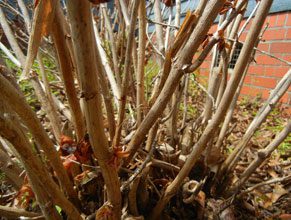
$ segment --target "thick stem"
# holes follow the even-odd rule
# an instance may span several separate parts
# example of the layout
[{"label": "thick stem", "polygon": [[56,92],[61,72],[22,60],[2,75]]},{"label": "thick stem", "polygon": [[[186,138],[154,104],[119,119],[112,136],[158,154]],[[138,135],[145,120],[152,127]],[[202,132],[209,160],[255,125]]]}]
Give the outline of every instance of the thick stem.
[{"label": "thick stem", "polygon": [[17,91],[1,74],[0,76],[0,87],[2,92],[0,94],[0,100],[7,102],[14,111],[18,114],[25,124],[38,144],[44,151],[48,159],[50,164],[53,168],[56,173],[58,178],[59,178],[62,189],[66,192],[67,196],[75,201],[78,201],[77,194],[74,189],[69,177],[64,168],[59,156],[56,151],[52,142],[49,138],[39,120],[34,112],[25,100],[24,96]]},{"label": "thick stem", "polygon": [[97,72],[94,38],[93,26],[91,12],[91,7],[89,1],[77,0],[72,0],[67,2],[68,15],[71,26],[73,45],[75,54],[78,54],[78,59],[76,60],[78,72],[80,76],[82,95],[84,99],[85,116],[87,128],[94,153],[94,154],[98,160],[106,186],[108,199],[113,207],[113,219],[120,219],[121,213],[121,200],[120,185],[118,177],[117,170],[112,168],[109,163],[113,156],[109,151],[108,142],[104,130],[101,102],[101,97],[99,91]]},{"label": "thick stem", "polygon": [[136,151],[139,147],[148,131],[152,127],[156,120],[161,114],[169,101],[171,96],[175,90],[181,78],[184,74],[183,67],[191,62],[192,56],[197,50],[204,38],[212,24],[216,16],[223,5],[224,1],[213,0],[207,4],[209,4],[209,10],[205,10],[196,27],[189,38],[183,50],[179,56],[174,63],[168,78],[160,94],[149,112],[137,130],[130,143],[128,148],[130,152],[130,156],[128,157],[126,161],[129,162]]},{"label": "thick stem", "polygon": [[35,93],[48,117],[54,135],[58,143],[59,141],[60,143],[61,131],[61,122],[59,118],[58,117],[56,109],[55,110],[54,106],[47,96],[45,92],[41,86],[40,82],[37,75],[33,75],[30,79],[31,85],[33,86]]},{"label": "thick stem", "polygon": [[280,81],[270,95],[270,96],[264,105],[259,111],[256,116],[252,122],[249,126],[245,134],[242,139],[238,144],[234,151],[230,154],[223,164],[220,172],[221,176],[228,173],[229,172],[234,168],[238,161],[247,144],[253,135],[260,125],[261,125],[273,108],[274,106],[288,89],[291,83],[291,71],[290,69]]},{"label": "thick stem", "polygon": [[[203,133],[198,141],[194,146],[192,151],[188,157],[186,162],[179,173],[174,180],[166,189],[164,194],[159,201],[153,210],[151,217],[151,219],[157,219],[164,207],[175,194],[181,185],[185,177],[188,175],[192,168],[200,157],[202,152],[206,147],[211,135],[213,134],[224,117],[227,110],[242,76],[241,73],[245,68],[248,62],[250,56],[249,56],[252,52],[255,42],[259,35],[261,29],[270,7],[272,3],[272,0],[265,0],[261,5],[258,15],[255,19],[246,40],[246,43],[242,49],[242,52],[235,67],[234,71],[233,76],[230,81],[222,98],[221,102],[218,109],[213,118],[208,124]],[[219,6],[218,11],[216,8],[216,15],[222,5],[219,5],[218,2],[212,1],[208,4],[214,3],[212,7]]]},{"label": "thick stem", "polygon": [[111,47],[112,57],[116,79],[119,89],[120,91],[121,83],[122,83],[119,66],[118,59],[117,51],[116,46],[116,40],[114,37],[114,35],[110,20],[110,19],[107,12],[105,5],[102,5],[102,13],[104,17],[106,28],[106,29],[108,33]]},{"label": "thick stem", "polygon": [[23,178],[20,177],[21,171],[20,167],[14,162],[13,162],[9,156],[3,149],[1,142],[0,143],[0,170],[5,173],[5,176],[17,191],[18,190],[21,188],[23,182]]},{"label": "thick stem", "polygon": [[231,192],[238,192],[244,184],[248,179],[263,162],[268,158],[269,158],[272,153],[285,139],[290,133],[291,131],[291,122],[289,121],[285,127],[276,137],[267,147],[263,149],[258,151],[257,155],[255,160],[252,161],[246,169],[241,175],[239,179],[235,182],[233,187],[228,191]]},{"label": "thick stem", "polygon": [[[165,51],[164,46],[163,28],[162,25],[158,24],[155,24],[156,32],[156,39],[157,41],[158,49],[163,55]],[[155,20],[160,23],[164,22],[163,21],[161,13],[160,2],[160,0],[155,0],[154,3],[154,8]],[[163,61],[162,57],[158,54],[158,62],[161,67],[163,65]]]},{"label": "thick stem", "polygon": [[80,140],[84,137],[86,128],[85,129],[85,124],[83,116],[81,109],[80,102],[77,96],[77,89],[76,91],[74,80],[73,65],[69,50],[66,43],[66,34],[67,36],[66,30],[64,26],[65,19],[59,4],[56,10],[55,17],[53,22],[54,26],[52,30],[52,34],[54,42],[56,47],[58,58],[60,65],[61,73],[64,85],[65,90],[68,100],[69,106],[71,110],[72,114],[72,119],[76,134],[78,140]]},{"label": "thick stem", "polygon": [[23,67],[25,64],[25,56],[23,52],[19,46],[11,29],[8,23],[4,13],[2,7],[0,7],[0,21],[1,25],[6,37],[7,38],[9,43],[17,58],[20,62]]},{"label": "thick stem", "polygon": [[139,40],[138,47],[139,45],[138,54],[138,59],[137,80],[137,104],[136,102],[137,110],[137,125],[138,127],[143,118],[143,110],[145,106],[144,89],[144,75],[145,59],[145,55],[146,35],[146,13],[145,2],[141,0],[139,7]]},{"label": "thick stem", "polygon": [[[14,147],[20,157],[19,159],[21,160],[32,182],[31,185],[35,193],[43,213],[47,219],[58,219],[56,213],[57,215],[55,208],[53,204],[57,204],[64,209],[68,216],[73,216],[77,219],[81,219],[80,215],[77,209],[66,199],[64,195],[59,189],[59,188],[53,181],[43,164],[40,160],[35,154],[26,136],[21,129],[19,123],[15,119],[11,111],[11,107],[6,106],[6,102],[2,103],[0,109],[0,135],[7,139]],[[48,194],[42,192],[44,188],[47,190],[43,192],[48,192]]]},{"label": "thick stem", "polygon": [[131,58],[133,46],[134,34],[135,27],[137,15],[138,10],[139,2],[138,0],[134,0],[131,13],[131,26],[130,24],[126,48],[125,60],[124,69],[124,76],[121,91],[121,98],[119,101],[119,106],[120,106],[118,114],[117,127],[114,139],[114,146],[119,146],[119,144],[121,136],[122,125],[125,115],[125,111],[127,95],[128,87],[129,83],[128,82],[130,78],[130,70],[132,61]]}]

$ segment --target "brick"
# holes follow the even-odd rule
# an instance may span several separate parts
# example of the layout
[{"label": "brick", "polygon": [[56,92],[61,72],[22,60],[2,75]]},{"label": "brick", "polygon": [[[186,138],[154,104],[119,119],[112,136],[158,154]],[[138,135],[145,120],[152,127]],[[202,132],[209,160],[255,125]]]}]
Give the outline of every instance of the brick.
[{"label": "brick", "polygon": [[251,84],[251,76],[247,75],[246,76],[244,80],[244,84]]},{"label": "brick", "polygon": [[241,35],[239,39],[241,41],[245,41],[246,39],[247,33],[245,30]]},{"label": "brick", "polygon": [[270,44],[268,43],[261,43],[258,45],[258,49],[268,52],[269,52]]},{"label": "brick", "polygon": [[[253,21],[253,19],[251,19],[251,20],[244,29],[244,33],[245,32],[249,30],[251,25]],[[241,29],[244,25],[246,21],[246,19],[245,19],[240,23],[239,30],[241,30]]]},{"label": "brick", "polygon": [[269,27],[275,27],[277,22],[277,15],[269,15],[268,18]]},{"label": "brick", "polygon": [[288,13],[287,18],[286,26],[291,26],[291,13]]},{"label": "brick", "polygon": [[255,76],[251,79],[253,79],[252,84],[253,82],[253,85],[262,87],[266,88],[270,88],[272,89],[276,86],[277,82],[276,78],[269,78],[263,77]]},{"label": "brick", "polygon": [[291,28],[288,28],[287,30],[286,39],[289,40],[291,39]]},{"label": "brick", "polygon": [[286,74],[289,69],[289,67],[285,66],[278,66],[274,67],[265,67],[265,76],[272,76],[276,77],[281,78]]},{"label": "brick", "polygon": [[286,31],[285,29],[279,29],[271,30],[273,29],[269,29],[264,33],[263,38],[263,39],[267,41],[274,40],[280,40],[285,39],[285,35]]},{"label": "brick", "polygon": [[278,62],[277,60],[266,55],[258,55],[255,59],[257,63],[257,64],[262,65],[277,65],[279,64],[279,60]]},{"label": "brick", "polygon": [[204,61],[201,65],[200,67],[203,68],[210,68],[210,62]]},{"label": "brick", "polygon": [[265,66],[264,71],[264,75],[267,76],[276,76],[276,67],[272,66]]},{"label": "brick", "polygon": [[278,26],[280,27],[285,26],[287,15],[286,13],[280,13],[282,14],[278,14],[277,21],[277,26]]},{"label": "brick", "polygon": [[264,71],[264,67],[261,65],[250,65],[249,69],[248,70],[248,74],[261,75],[262,75]]},{"label": "brick", "polygon": [[263,89],[262,92],[262,98],[264,99],[268,99],[271,91],[271,89]]},{"label": "brick", "polygon": [[288,93],[285,93],[281,98],[279,101],[283,103],[290,104],[290,99]]},{"label": "brick", "polygon": [[199,75],[203,76],[207,76],[207,78],[209,74],[209,70],[207,69],[200,69],[200,74]]},{"label": "brick", "polygon": [[291,54],[287,54],[289,55],[284,55],[282,58],[287,61],[291,62]]},{"label": "brick", "polygon": [[273,53],[291,53],[291,43],[289,42],[282,42],[278,43],[272,43],[270,47],[270,52]]},{"label": "brick", "polygon": [[203,86],[207,87],[208,81],[208,77],[204,76],[199,76],[198,78],[199,84],[200,82]]},{"label": "brick", "polygon": [[263,91],[261,88],[257,88],[252,86],[243,86],[242,91],[241,89],[241,94],[245,95],[249,95],[254,97],[257,96],[261,96]]}]

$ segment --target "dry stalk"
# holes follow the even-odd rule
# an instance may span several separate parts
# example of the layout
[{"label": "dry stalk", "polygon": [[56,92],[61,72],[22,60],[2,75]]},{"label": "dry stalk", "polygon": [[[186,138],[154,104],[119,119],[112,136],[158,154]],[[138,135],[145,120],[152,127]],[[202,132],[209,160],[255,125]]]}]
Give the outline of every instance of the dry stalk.
[{"label": "dry stalk", "polygon": [[97,75],[98,69],[96,63],[95,42],[94,38],[93,25],[91,14],[91,7],[89,1],[77,0],[67,1],[68,16],[71,25],[73,45],[75,53],[79,55],[76,61],[81,84],[82,96],[84,100],[85,116],[87,129],[94,153],[99,163],[106,186],[108,202],[112,205],[113,219],[120,219],[121,213],[121,195],[119,185],[119,181],[116,168],[113,169],[110,165],[110,161],[114,155],[109,150],[108,142],[104,132],[103,117],[101,109],[101,97],[99,91],[99,85]]},{"label": "dry stalk", "polygon": [[[272,0],[267,0],[261,4],[258,10],[258,13],[247,37],[246,43],[242,49],[242,54],[239,58],[232,77],[222,98],[221,102],[217,111],[211,120],[206,127],[201,137],[195,145],[186,162],[172,183],[166,188],[165,192],[153,210],[151,215],[151,219],[157,219],[165,206],[177,191],[181,185],[185,177],[187,176],[205,148],[211,135],[215,131],[225,115],[226,111],[228,108],[238,85],[242,76],[240,74],[245,68],[247,64],[249,58],[248,54],[251,54],[256,40],[259,36],[259,34],[270,7],[272,3]],[[215,1],[211,1],[207,4],[211,4],[213,8],[211,12],[217,14],[219,10],[222,5]],[[200,21],[203,21],[203,14]],[[210,15],[206,15],[210,17]]]}]

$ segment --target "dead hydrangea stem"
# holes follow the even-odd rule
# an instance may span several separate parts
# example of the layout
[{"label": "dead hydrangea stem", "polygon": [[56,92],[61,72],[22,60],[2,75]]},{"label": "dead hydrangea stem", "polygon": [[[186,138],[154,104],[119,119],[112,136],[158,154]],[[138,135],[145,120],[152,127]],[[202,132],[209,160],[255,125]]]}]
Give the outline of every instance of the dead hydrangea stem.
[{"label": "dead hydrangea stem", "polygon": [[20,177],[21,172],[22,172],[20,168],[10,157],[3,149],[2,143],[0,141],[0,169],[5,175],[5,177],[8,181],[13,187],[14,189],[19,190],[21,187],[23,182],[23,178]]},{"label": "dead hydrangea stem", "polygon": [[145,100],[144,87],[144,79],[145,55],[146,35],[146,14],[145,1],[141,1],[139,7],[139,34],[138,51],[138,55],[137,76],[137,87],[136,94],[137,100],[136,104],[137,114],[137,127],[140,124],[144,116],[144,109],[146,104]]},{"label": "dead hydrangea stem", "polygon": [[255,7],[252,11],[250,15],[249,14],[248,18],[244,24],[241,29],[238,33],[238,37],[240,37],[243,32],[253,17],[256,13],[261,3],[261,0],[257,1],[257,3]]},{"label": "dead hydrangea stem", "polygon": [[[242,50],[241,56],[239,56],[237,64],[235,67],[234,72],[226,89],[221,101],[218,109],[211,120],[206,127],[203,133],[198,141],[194,146],[192,151],[188,157],[184,165],[181,170],[173,181],[166,189],[163,195],[154,208],[151,215],[151,219],[157,219],[164,208],[175,194],[181,185],[185,177],[188,175],[192,168],[200,157],[202,152],[206,147],[210,137],[217,128],[224,117],[228,108],[242,76],[241,73],[245,68],[247,64],[249,59],[249,55],[252,53],[256,38],[258,38],[265,19],[272,3],[272,0],[265,0],[260,6],[259,11],[253,23],[247,36],[246,42]],[[210,1],[209,4],[214,3],[218,3]],[[213,7],[218,6],[218,5],[214,4]],[[219,5],[219,10],[220,8],[223,5]]]},{"label": "dead hydrangea stem", "polygon": [[115,128],[116,130],[115,124],[115,120],[114,109],[110,92],[107,82],[104,65],[103,67],[101,59],[99,52],[96,46],[95,54],[96,52],[96,64],[98,71],[99,84],[101,88],[103,98],[107,116],[108,127],[109,131],[110,139],[113,140],[115,133]]},{"label": "dead hydrangea stem", "polygon": [[[221,52],[216,43],[213,49],[212,60],[210,71],[212,72],[209,74],[208,81],[208,92],[213,98],[214,96],[214,103],[215,101],[217,96],[219,84],[221,81],[221,75],[223,63],[223,59],[220,59],[220,61],[217,69],[216,70],[215,65],[218,61],[217,57],[220,56],[221,58]],[[213,111],[215,104],[212,107],[212,101],[211,103],[210,97],[206,97],[205,105],[204,108],[203,113],[204,119],[204,123],[208,123],[208,121],[211,117],[214,111]],[[217,33],[220,28],[222,24],[225,20],[226,18],[226,14],[223,14],[219,16],[219,22],[217,26]],[[225,33],[225,32],[226,31],[222,32]]]},{"label": "dead hydrangea stem", "polygon": [[44,220],[45,218],[38,213],[25,211],[24,209],[19,209],[17,208],[4,206],[0,205],[0,215],[9,219],[19,219],[19,217],[27,217],[32,220],[35,218],[38,220]]},{"label": "dead hydrangea stem", "polygon": [[[38,201],[43,213],[47,219],[58,219],[56,213],[57,215],[55,208],[53,204],[57,204],[71,217],[75,215],[75,219],[81,219],[80,215],[77,209],[65,198],[64,194],[60,191],[58,186],[53,181],[43,164],[33,151],[28,139],[22,130],[20,125],[13,115],[10,110],[11,106],[8,106],[6,102],[1,102],[0,111],[0,135],[6,139],[14,146],[14,150],[17,151],[30,179],[34,183],[31,186],[36,194]],[[42,191],[45,187],[46,191]]]},{"label": "dead hydrangea stem", "polygon": [[189,82],[189,78],[190,78],[189,74],[186,74],[185,79],[185,86],[183,92],[183,116],[181,126],[181,128],[184,128],[186,124],[187,119],[188,105],[188,96]]},{"label": "dead hydrangea stem", "polygon": [[[156,39],[158,47],[158,51],[160,51],[162,55],[163,54],[165,53],[164,44],[163,29],[162,25],[158,24],[155,24],[156,35]],[[160,2],[160,0],[155,0],[154,3],[154,10],[155,20],[160,23],[164,22],[163,21],[161,13]],[[162,68],[163,64],[163,60],[160,55],[159,57],[158,55],[158,63]]]},{"label": "dead hydrangea stem", "polygon": [[126,160],[128,163],[144,139],[145,136],[153,125],[158,117],[161,115],[170,99],[170,98],[184,73],[182,70],[185,65],[191,63],[193,53],[195,53],[202,42],[207,32],[211,26],[216,16],[224,3],[223,1],[212,0],[209,5],[209,10],[205,10],[196,27],[191,34],[183,50],[180,55],[175,61],[172,66],[169,76],[162,91],[147,115],[137,130],[130,143],[128,149],[130,152],[130,156]]},{"label": "dead hydrangea stem", "polygon": [[[215,69],[215,63],[217,62],[217,58],[219,55],[219,50],[217,45],[214,49],[213,57],[211,67],[211,73],[208,82],[209,80],[208,93],[212,95],[211,96],[215,98],[215,100],[217,99],[219,84],[220,82],[221,84],[221,72],[226,71],[227,71],[227,69],[222,67],[229,64],[224,63],[224,59],[220,59],[219,65],[217,69]],[[218,28],[211,41],[215,41],[215,36],[222,32],[224,33],[223,36],[226,34],[226,29],[231,23],[234,19],[236,17],[242,17],[241,15],[241,11],[246,7],[247,1],[243,0],[240,0],[237,5],[235,9],[230,12],[230,13],[226,18],[226,15],[221,15],[220,18]],[[207,97],[206,100],[204,109],[203,113],[204,119],[203,118],[204,123],[208,123],[208,121],[211,117],[213,113],[213,109],[212,103],[209,97]],[[229,55],[229,49],[226,49],[227,53],[226,57],[232,57],[230,56]],[[207,51],[203,51],[201,55],[202,55],[206,52],[208,53]],[[198,57],[198,62],[199,60],[203,60],[206,58],[199,59]],[[236,33],[234,29],[232,33]],[[234,45],[230,45],[231,48]],[[237,29],[239,27],[239,23],[238,25]],[[211,42],[208,44],[211,45]]]},{"label": "dead hydrangea stem", "polygon": [[27,30],[29,31],[31,28],[30,19],[31,21],[29,14],[29,13],[26,6],[24,1],[22,0],[17,0],[18,4],[24,19],[26,26]]},{"label": "dead hydrangea stem", "polygon": [[80,140],[84,137],[85,133],[85,124],[82,111],[81,110],[80,101],[77,95],[77,89],[75,88],[73,64],[73,57],[71,57],[69,49],[67,45],[66,38],[67,33],[66,28],[66,21],[62,11],[61,10],[60,5],[56,8],[55,17],[53,23],[54,27],[52,30],[52,35],[55,46],[60,67],[60,70],[63,82],[69,105],[71,112],[72,120],[76,135],[78,140]]},{"label": "dead hydrangea stem", "polygon": [[116,46],[116,40],[114,36],[113,30],[111,24],[110,19],[108,15],[107,10],[104,4],[101,5],[102,10],[102,14],[104,17],[106,28],[107,32],[109,36],[109,41],[111,48],[112,55],[113,67],[115,74],[117,84],[120,90],[122,82],[121,76],[119,67],[118,58]]},{"label": "dead hydrangea stem", "polygon": [[215,144],[215,145],[217,148],[221,148],[223,141],[226,135],[227,131],[229,127],[229,124],[232,118],[233,114],[236,104],[236,102],[240,94],[241,89],[243,85],[244,80],[247,73],[248,68],[247,67],[243,74],[243,76],[232,101],[230,106],[225,117],[223,124],[219,133],[218,138]]},{"label": "dead hydrangea stem", "polygon": [[226,177],[228,173],[231,172],[237,163],[241,155],[245,149],[247,145],[247,144],[255,132],[263,122],[271,111],[275,105],[283,95],[288,89],[291,83],[291,68],[279,82],[275,88],[271,93],[268,99],[265,103],[261,108],[252,122],[249,126],[245,134],[242,139],[238,144],[235,149],[228,157],[224,162],[221,169],[220,173],[221,175],[219,176],[226,175]]},{"label": "dead hydrangea stem", "polygon": [[[176,6],[175,21],[175,25],[176,27],[180,27],[181,13],[181,0],[176,0]],[[175,36],[178,32],[178,30],[175,30]]]},{"label": "dead hydrangea stem", "polygon": [[0,42],[0,48],[7,57],[18,67],[21,67],[21,64],[19,60],[15,57],[14,56],[3,43]]},{"label": "dead hydrangea stem", "polygon": [[125,21],[126,26],[129,26],[130,24],[130,17],[127,10],[127,3],[126,5],[125,0],[119,0],[119,2],[120,6],[124,21]]},{"label": "dead hydrangea stem", "polygon": [[30,33],[28,46],[27,51],[27,56],[25,61],[25,65],[23,65],[23,72],[21,76],[21,80],[25,79],[28,75],[30,71],[34,61],[37,54],[38,49],[41,43],[42,38],[46,33],[47,35],[50,28],[51,28],[51,24],[54,18],[54,14],[56,6],[56,0],[48,0],[44,1],[39,1],[39,2],[34,11],[33,20],[32,19],[31,29]]},{"label": "dead hydrangea stem", "polygon": [[51,125],[53,129],[55,137],[58,142],[60,141],[61,131],[61,127],[62,125],[61,120],[58,114],[56,105],[52,97],[52,93],[53,94],[50,87],[48,77],[46,72],[45,69],[42,58],[42,55],[39,51],[37,54],[37,58],[42,79],[44,87],[44,90],[41,90],[45,93],[43,94],[46,96],[41,98],[45,98],[47,102],[43,103],[43,104],[47,105],[50,110],[50,112],[46,111],[46,112],[51,119],[50,120]]},{"label": "dead hydrangea stem", "polygon": [[14,34],[11,29],[11,28],[8,23],[2,8],[0,5],[0,23],[7,39],[18,60],[20,61],[22,67],[25,63],[25,56],[23,52],[19,46],[17,41],[15,38]]},{"label": "dead hydrangea stem", "polygon": [[269,158],[272,153],[286,138],[290,133],[291,131],[291,121],[289,121],[285,127],[276,137],[266,148],[259,150],[257,154],[255,159],[251,162],[244,172],[241,174],[239,178],[234,184],[228,192],[238,192],[247,180],[264,161]]},{"label": "dead hydrangea stem", "polygon": [[25,100],[24,96],[17,91],[1,74],[0,76],[0,87],[2,92],[0,94],[0,100],[7,102],[12,109],[17,113],[31,133],[34,138],[38,144],[45,152],[51,166],[52,166],[58,177],[62,188],[69,198],[75,199],[77,202],[77,194],[73,188],[73,186],[68,176],[56,151],[52,142],[45,131],[39,120],[34,112]]},{"label": "dead hydrangea stem", "polygon": [[97,27],[97,23],[94,19],[93,21],[94,27],[94,31],[97,47],[100,54],[101,59],[105,69],[105,72],[107,76],[113,93],[115,102],[118,109],[120,107],[118,103],[118,101],[121,97],[121,92],[119,87],[114,77],[114,75],[113,70],[112,70],[110,65],[105,51],[101,44],[101,40]]},{"label": "dead hydrangea stem", "polygon": [[263,182],[257,184],[253,186],[248,188],[240,193],[239,196],[242,196],[248,193],[249,193],[257,188],[262,187],[260,186],[268,185],[280,182],[286,181],[291,179],[291,175],[289,175],[284,177],[278,178],[274,178],[270,180]]},{"label": "dead hydrangea stem", "polygon": [[105,135],[103,121],[103,117],[101,103],[101,97],[99,91],[99,85],[97,73],[98,69],[96,64],[95,43],[90,1],[71,0],[67,1],[68,17],[71,25],[73,45],[74,50],[78,57],[76,60],[78,72],[80,78],[82,94],[84,101],[84,106],[87,129],[94,154],[96,157],[100,166],[106,187],[108,201],[112,206],[112,219],[120,219],[121,213],[121,202],[120,183],[118,178],[117,169],[112,168],[110,161],[114,155],[109,150],[108,141]]},{"label": "dead hydrangea stem", "polygon": [[189,36],[196,26],[198,21],[199,21],[201,15],[201,11],[203,11],[206,6],[207,1],[205,0],[200,0],[200,1],[194,13],[190,13],[190,11],[187,15],[187,19],[182,27],[179,31],[177,35],[173,45],[166,51],[165,58],[163,65],[163,69],[159,72],[158,78],[152,91],[151,97],[149,101],[149,103],[150,107],[154,103],[161,92],[170,73],[172,66],[172,62],[174,59],[174,57],[180,57],[179,52],[183,53],[183,48],[185,45],[188,38],[187,37]]},{"label": "dead hydrangea stem", "polygon": [[[229,124],[232,118],[233,113],[236,105],[236,103],[240,94],[241,90],[243,86],[244,80],[247,73],[250,65],[253,60],[256,53],[256,49],[255,51],[254,49],[248,64],[243,74],[243,76],[235,94],[231,104],[229,108],[222,126],[216,144],[215,144],[217,148],[220,148],[227,132]],[[266,27],[262,32],[259,38],[256,43],[256,47],[259,44],[265,31],[266,31]],[[236,22],[234,26],[234,27],[239,26],[239,23],[241,22]],[[239,18],[241,20],[242,18],[242,14]],[[233,31],[230,35],[234,35]],[[234,48],[236,47],[234,44]],[[239,27],[235,28],[236,29]]]},{"label": "dead hydrangea stem", "polygon": [[34,89],[35,93],[41,104],[43,108],[46,113],[51,125],[53,133],[58,143],[60,142],[61,133],[61,129],[60,127],[61,123],[59,118],[58,117],[57,112],[52,104],[48,98],[45,92],[41,86],[40,82],[36,73],[32,73],[34,74],[30,77],[30,82]]},{"label": "dead hydrangea stem", "polygon": [[132,60],[131,60],[133,45],[135,27],[138,11],[139,2],[138,0],[134,0],[131,12],[131,23],[129,27],[127,42],[126,47],[126,51],[124,65],[124,76],[122,84],[121,93],[121,97],[119,101],[119,110],[118,115],[116,132],[115,134],[113,146],[119,146],[119,144],[121,137],[122,124],[125,116],[125,111],[128,88],[129,83],[131,66]]},{"label": "dead hydrangea stem", "polygon": [[210,51],[213,47],[221,38],[219,33],[224,32],[233,19],[235,18],[243,7],[245,3],[246,0],[241,0],[240,3],[224,21],[219,27],[217,31],[214,34],[210,41],[206,46],[205,48],[199,56],[195,61],[194,63],[188,66],[186,66],[183,68],[185,72],[192,72],[196,70],[202,63]]}]

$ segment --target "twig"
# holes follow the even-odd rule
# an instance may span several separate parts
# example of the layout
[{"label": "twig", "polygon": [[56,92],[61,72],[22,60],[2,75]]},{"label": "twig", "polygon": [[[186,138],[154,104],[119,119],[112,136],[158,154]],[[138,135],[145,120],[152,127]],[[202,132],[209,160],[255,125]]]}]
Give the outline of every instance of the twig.
[{"label": "twig", "polygon": [[250,21],[256,12],[261,2],[262,1],[258,1],[258,2],[253,10],[247,20],[244,24],[241,29],[238,33],[238,37],[240,36]]},{"label": "twig", "polygon": [[204,86],[200,84],[196,79],[195,81],[195,77],[192,81],[200,88],[202,89],[202,91],[206,93],[208,97],[212,100],[213,104],[213,109],[216,110],[215,100],[213,96],[208,92],[206,88],[204,88]]},{"label": "twig", "polygon": [[156,147],[154,147],[156,143],[155,141],[150,151],[147,155],[146,159],[145,160],[140,167],[136,168],[136,169],[133,175],[131,175],[129,179],[122,185],[120,189],[121,189],[121,192],[123,192],[137,176],[141,173],[144,168],[150,164],[151,163],[149,163],[153,154],[153,152],[155,148]]},{"label": "twig", "polygon": [[86,167],[94,169],[98,171],[102,171],[101,170],[100,166],[93,166],[85,164],[79,162],[63,156],[61,156],[61,159],[70,161],[71,162],[79,165],[83,167]]},{"label": "twig", "polygon": [[175,25],[168,24],[161,22],[156,21],[149,18],[147,18],[147,21],[150,23],[157,24],[167,27],[173,28],[178,30],[180,27]]},{"label": "twig", "polygon": [[163,60],[165,60],[165,57],[162,53],[154,44],[151,39],[151,38],[148,33],[148,29],[147,27],[146,36],[147,34],[148,41],[152,46],[153,48],[157,53],[158,54],[162,57]]},{"label": "twig", "polygon": [[270,180],[263,182],[257,184],[253,186],[248,188],[240,193],[239,196],[241,196],[252,191],[257,188],[262,186],[267,185],[273,184],[278,182],[282,182],[286,180],[291,179],[291,175],[289,175],[284,177],[278,178],[274,178]]},{"label": "twig", "polygon": [[[276,59],[288,65],[289,67],[291,64],[291,62],[288,61],[274,55],[268,52],[261,50],[256,47],[254,47],[254,51],[255,50],[261,53],[271,57],[272,58]],[[224,38],[230,41],[237,42],[241,44],[243,44],[245,43],[234,39],[226,38]]]}]

